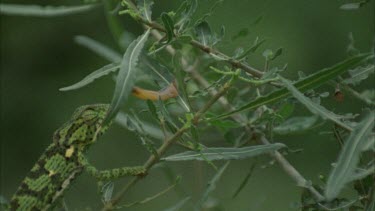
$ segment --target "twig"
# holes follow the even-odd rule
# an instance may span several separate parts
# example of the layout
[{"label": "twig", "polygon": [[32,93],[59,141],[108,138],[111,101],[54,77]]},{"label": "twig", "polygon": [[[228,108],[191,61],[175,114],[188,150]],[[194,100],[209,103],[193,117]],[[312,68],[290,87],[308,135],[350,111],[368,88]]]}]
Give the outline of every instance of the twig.
[{"label": "twig", "polygon": [[[313,195],[316,199],[318,201],[322,201],[325,199],[324,198],[313,186],[308,184],[307,180],[287,161],[286,158],[277,151],[274,152],[270,155],[275,158],[275,159],[284,170],[297,184],[299,186],[307,188]],[[260,139],[261,142],[266,145],[266,144],[270,144],[268,140],[263,136]]]},{"label": "twig", "polygon": [[[195,40],[191,40],[191,45],[195,46],[205,52],[217,55],[221,57],[226,58],[226,61],[235,67],[240,68],[244,70],[252,75],[256,77],[261,77],[264,73],[248,65],[238,61],[230,59],[230,57],[220,52],[202,44]],[[306,185],[306,179],[287,161],[283,155],[276,151],[273,155],[275,159],[282,167],[287,174],[295,180],[297,184],[301,184]],[[110,210],[109,208],[117,203],[125,193],[141,179],[140,177],[136,177],[131,180],[118,194],[112,201],[108,206],[104,207],[104,210]],[[151,33],[156,39],[160,39],[163,37],[158,31],[165,32],[165,29],[157,23],[151,22],[151,23],[146,20],[140,19],[143,24],[149,27],[156,29],[157,31],[153,30]],[[234,109],[230,104],[226,98],[221,96],[223,93],[219,92],[214,89],[210,89],[210,94],[218,97],[215,97],[225,109],[230,111]],[[169,139],[159,148],[158,152],[164,152],[169,147],[165,147],[165,145],[169,146],[171,144],[180,136],[186,131],[179,131],[183,129],[182,127],[176,134]],[[205,88],[209,86],[209,84],[197,71],[193,70],[189,70],[195,80]],[[322,201],[324,198],[313,186],[309,186],[308,189],[318,201]],[[240,114],[236,113],[231,116],[235,121],[242,123],[246,122],[246,119]],[[152,155],[145,164],[146,167],[150,168],[158,159]],[[175,55],[175,50],[172,46],[168,45],[166,49],[171,55]],[[186,60],[182,57],[182,65],[186,67],[188,64]],[[130,6],[134,9],[137,10],[136,6],[130,1],[128,1]],[[250,126],[246,126],[245,129],[249,132],[253,131]],[[265,145],[269,141],[263,137],[262,139]]]},{"label": "twig", "polygon": [[[191,45],[207,53],[221,58],[225,61],[233,66],[233,67],[242,69],[243,70],[255,77],[260,78],[265,74],[261,71],[247,64],[238,60],[234,59],[227,55],[209,46],[207,46],[193,39],[190,42]],[[165,28],[159,24],[155,22],[151,22],[144,18],[140,16],[137,18],[137,22],[138,21],[149,27],[157,30],[164,33],[166,32]],[[137,8],[132,1],[128,0],[128,4],[132,9],[136,11],[138,10]]]},{"label": "twig", "polygon": [[[306,179],[291,165],[283,155],[276,151],[270,156],[274,157],[274,158],[283,169],[297,184],[297,185],[305,187],[311,192],[318,202],[324,200],[324,198],[313,186],[309,185],[307,185]],[[209,83],[197,72],[196,71],[193,75],[193,77],[204,87],[208,87]],[[226,108],[230,111],[232,110],[232,106],[230,105],[225,97],[222,97],[223,100],[219,101],[222,105],[225,109]],[[240,123],[244,123],[244,119],[242,115],[241,115],[237,113],[231,116],[231,118]],[[260,141],[261,139],[262,144],[269,144],[268,140],[264,137],[261,137]],[[248,132],[253,130],[248,126],[244,127]]]},{"label": "twig", "polygon": [[[172,136],[165,141],[159,148],[157,151],[157,157],[153,153],[148,159],[143,166],[146,170],[147,173],[152,166],[158,162],[160,158],[172,144],[176,142],[190,127],[188,126],[183,126]],[[230,86],[228,83],[226,83],[200,110],[196,112],[191,121],[191,124],[195,125],[199,123],[203,114],[222,96],[226,93]],[[143,176],[138,177],[134,178],[121,190],[119,192],[112,200],[103,207],[103,210],[111,210],[119,203],[123,196],[127,193],[129,189],[137,183]]]}]

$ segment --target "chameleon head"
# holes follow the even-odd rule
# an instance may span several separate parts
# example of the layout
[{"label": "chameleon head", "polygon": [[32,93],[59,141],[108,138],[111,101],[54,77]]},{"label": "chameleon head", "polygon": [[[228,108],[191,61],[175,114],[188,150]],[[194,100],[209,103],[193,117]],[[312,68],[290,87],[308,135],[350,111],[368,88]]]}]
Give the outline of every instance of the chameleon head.
[{"label": "chameleon head", "polygon": [[59,142],[59,144],[67,146],[76,146],[82,148],[95,142],[98,136],[104,133],[108,128],[109,124],[105,125],[102,125],[107,113],[109,106],[108,104],[95,104],[93,105],[88,105],[79,107],[74,113],[70,121],[61,128],[55,132],[55,140]]}]

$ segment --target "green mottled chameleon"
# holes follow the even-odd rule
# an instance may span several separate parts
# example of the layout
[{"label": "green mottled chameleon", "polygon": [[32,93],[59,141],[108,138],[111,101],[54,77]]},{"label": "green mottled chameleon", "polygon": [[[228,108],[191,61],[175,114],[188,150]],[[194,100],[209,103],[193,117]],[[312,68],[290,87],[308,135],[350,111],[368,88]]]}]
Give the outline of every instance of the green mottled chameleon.
[{"label": "green mottled chameleon", "polygon": [[73,115],[70,121],[66,123],[53,134],[53,142],[46,150],[23,181],[11,200],[10,205],[10,210],[15,211],[21,211],[48,210],[53,208],[73,180],[85,169],[91,175],[100,180],[109,180],[128,175],[141,175],[145,173],[144,167],[126,167],[107,170],[103,171],[99,171],[94,167],[90,165],[84,155],[87,149],[96,142],[97,138],[107,130],[109,125],[103,127],[102,123],[108,110],[109,106],[105,104],[99,104],[95,105],[89,105],[78,108]]}]

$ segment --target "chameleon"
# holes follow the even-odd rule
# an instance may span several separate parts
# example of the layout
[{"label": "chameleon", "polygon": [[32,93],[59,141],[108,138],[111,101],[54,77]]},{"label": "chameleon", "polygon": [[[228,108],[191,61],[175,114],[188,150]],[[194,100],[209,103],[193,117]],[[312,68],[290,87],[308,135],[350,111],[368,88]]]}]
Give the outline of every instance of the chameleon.
[{"label": "chameleon", "polygon": [[110,105],[104,104],[96,104],[91,105],[82,106],[76,109],[70,120],[54,132],[52,142],[31,169],[13,196],[8,207],[10,211],[23,211],[52,210],[61,199],[66,189],[70,186],[71,182],[85,170],[91,175],[99,180],[110,180],[125,176],[143,176],[147,171],[142,167],[124,167],[100,171],[90,164],[85,156],[87,151],[108,128],[112,124],[102,125]]}]

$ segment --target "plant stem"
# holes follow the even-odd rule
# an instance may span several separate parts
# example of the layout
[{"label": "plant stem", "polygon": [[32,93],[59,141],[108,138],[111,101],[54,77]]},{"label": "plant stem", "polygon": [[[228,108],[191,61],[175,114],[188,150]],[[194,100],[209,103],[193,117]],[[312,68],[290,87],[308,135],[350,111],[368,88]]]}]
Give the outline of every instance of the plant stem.
[{"label": "plant stem", "polygon": [[[324,198],[314,187],[310,185],[306,185],[306,179],[291,165],[283,155],[276,151],[270,155],[278,162],[278,163],[282,168],[297,184],[297,185],[305,187],[311,192],[316,199],[316,200],[320,201],[324,200]],[[197,72],[193,72],[193,78],[195,79],[205,88],[209,86],[209,83]],[[224,108],[225,108],[229,111],[233,110],[227,99],[224,97],[222,97],[220,102]],[[237,113],[231,116],[231,118],[240,123],[244,123],[246,121],[244,117]],[[260,141],[261,139],[262,144],[269,144],[268,140],[264,137],[261,137]],[[246,126],[245,128],[247,132],[251,132],[253,130],[249,127],[251,126]],[[212,94],[216,92],[216,90],[211,91],[213,92],[209,92]]]},{"label": "plant stem", "polygon": [[[238,60],[236,60],[225,54],[209,46],[207,46],[193,39],[190,42],[191,45],[209,54],[214,55],[221,58],[231,65],[236,68],[239,68],[245,71],[255,77],[260,78],[265,74],[261,71],[245,63]],[[157,30],[164,33],[166,32],[165,28],[161,25],[155,22],[151,22],[140,16],[137,20],[149,27]],[[137,11],[138,10],[132,1],[128,0],[128,4],[132,9]]]},{"label": "plant stem", "polygon": [[[146,170],[146,174],[152,166],[158,162],[160,158],[172,144],[176,142],[184,133],[191,128],[187,126],[182,126],[175,134],[169,138],[161,145],[157,151],[157,157],[153,153],[148,159],[143,166]],[[197,125],[207,110],[221,97],[225,94],[230,87],[230,84],[226,83],[198,112],[196,112],[192,119],[191,123],[194,125]],[[102,210],[111,210],[119,203],[122,198],[128,191],[134,185],[145,176],[139,176],[134,178],[121,190],[119,192],[111,201],[104,206]]]},{"label": "plant stem", "polygon": [[[262,77],[264,73],[242,62],[231,59],[230,57],[219,51],[204,45],[193,39],[190,43],[193,46],[198,48],[207,53],[219,56],[225,59],[225,61],[229,63],[235,67],[239,68],[258,78]],[[294,179],[296,183],[306,185],[306,180],[286,159],[283,155],[276,151],[272,156],[289,176]],[[136,177],[131,180],[116,196],[112,201],[103,208],[103,210],[110,210],[114,205],[118,203],[122,196],[126,194],[128,190],[138,182],[142,177]],[[211,89],[209,93],[215,97],[211,98],[216,100],[212,102],[220,101],[218,102],[227,110],[232,112],[233,108],[225,97],[221,97],[225,92],[214,90],[216,89]],[[156,39],[160,39],[163,37],[158,31],[165,32],[165,29],[160,25],[154,22],[150,22],[141,18],[140,20],[144,25],[146,27],[150,27],[159,31],[152,30],[151,33]],[[187,130],[183,128],[181,128],[161,146],[158,151],[164,153],[166,149]],[[195,70],[191,68],[186,68],[187,71],[191,73],[193,78],[206,89],[210,84]],[[308,189],[318,201],[322,201],[324,198],[313,186],[309,186]],[[149,169],[157,162],[158,158],[152,155],[145,164]],[[246,119],[240,114],[237,113],[230,116],[235,120],[240,123],[246,122]],[[171,55],[175,55],[175,49],[169,45],[165,48]],[[182,66],[188,67],[189,65],[186,60],[182,57]],[[133,9],[137,10],[136,6],[129,0],[128,3]],[[246,126],[245,128],[247,132],[252,132],[252,128],[250,126]],[[263,137],[261,140],[263,144],[268,144],[268,140]],[[178,138],[175,134],[179,134]],[[165,145],[169,145],[166,148]]]}]

